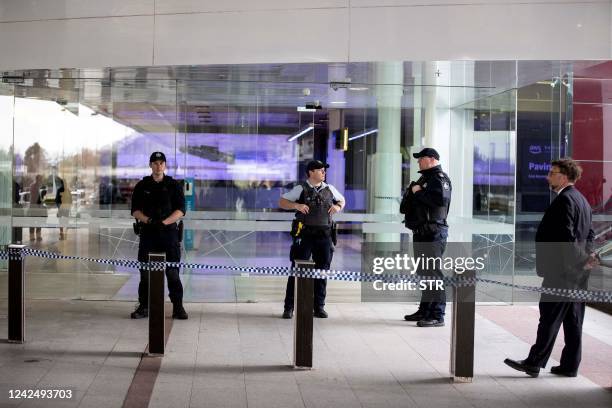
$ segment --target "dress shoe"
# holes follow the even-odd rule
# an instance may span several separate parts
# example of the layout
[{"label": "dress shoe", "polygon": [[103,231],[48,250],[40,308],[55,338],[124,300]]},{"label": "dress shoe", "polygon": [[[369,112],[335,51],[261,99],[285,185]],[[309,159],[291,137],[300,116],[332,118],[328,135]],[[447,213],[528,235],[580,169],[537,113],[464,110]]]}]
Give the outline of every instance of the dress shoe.
[{"label": "dress shoe", "polygon": [[188,315],[185,310],[182,304],[183,303],[177,303],[173,304],[173,310],[172,317],[175,319],[183,320],[187,320],[188,319]]},{"label": "dress shoe", "polygon": [[291,319],[293,316],[293,309],[291,308],[289,309],[284,309],[284,311],[282,317],[284,319]]},{"label": "dress shoe", "polygon": [[419,311],[416,312],[412,314],[406,315],[405,314],[404,319],[407,321],[415,321],[417,322],[424,319],[424,315]]},{"label": "dress shoe", "polygon": [[148,308],[143,305],[139,304],[135,310],[135,311],[131,313],[130,317],[133,319],[140,319],[148,317]]},{"label": "dress shoe", "polygon": [[538,377],[540,369],[539,367],[529,365],[525,364],[525,360],[514,360],[507,358],[504,361],[505,364],[514,369],[520,371],[524,372],[528,375],[534,378]]},{"label": "dress shoe", "polygon": [[417,326],[420,327],[443,327],[445,324],[443,319],[422,319],[417,322]]},{"label": "dress shoe", "polygon": [[313,313],[313,316],[319,318],[328,318],[328,314],[327,313],[322,306],[318,308],[316,308]]},{"label": "dress shoe", "polygon": [[577,371],[573,371],[565,370],[560,366],[555,366],[551,367],[551,373],[556,375],[570,377],[577,377]]}]

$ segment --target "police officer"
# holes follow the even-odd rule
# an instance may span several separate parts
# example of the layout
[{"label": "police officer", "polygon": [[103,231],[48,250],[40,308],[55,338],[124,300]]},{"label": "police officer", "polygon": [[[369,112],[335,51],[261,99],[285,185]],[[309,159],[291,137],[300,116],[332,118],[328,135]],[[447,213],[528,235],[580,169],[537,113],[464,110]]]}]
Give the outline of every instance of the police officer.
[{"label": "police officer", "polygon": [[[171,177],[164,174],[166,167],[166,158],[163,152],[153,152],[150,157],[151,176],[145,177],[136,184],[133,194],[131,212],[137,221],[137,225],[140,230],[140,238],[138,256],[139,261],[146,262],[150,252],[165,252],[167,262],[180,262],[180,242],[178,222],[185,214],[185,200],[182,186]],[[173,318],[180,319],[189,318],[182,304],[183,294],[183,287],[180,280],[178,268],[167,267],[166,274],[170,298],[173,304]],[[148,285],[149,275],[147,270],[140,270],[140,282],[138,290],[139,304],[130,317],[134,319],[144,318],[148,316]]]},{"label": "police officer", "polygon": [[[418,161],[421,177],[415,182],[411,182],[402,200],[400,212],[405,214],[405,226],[413,231],[413,241],[414,255],[419,256],[439,258],[443,255],[446,245],[448,234],[447,216],[450,204],[452,188],[450,179],[447,174],[443,172],[439,162],[440,156],[434,148],[425,148],[418,153],[412,154]],[[417,312],[403,317],[408,321],[417,321],[418,327],[435,327],[444,326],[444,316],[446,304],[445,290],[423,290],[420,304]],[[434,278],[442,278],[442,272],[433,265],[431,269],[421,268],[417,271],[418,274]]]},{"label": "police officer", "polygon": [[[306,167],[307,180],[297,185],[290,191],[282,195],[279,201],[280,208],[295,211],[295,219],[292,226],[293,243],[290,253],[290,258],[293,267],[295,260],[308,260],[311,256],[317,269],[329,269],[332,260],[334,245],[332,241],[332,216],[344,208],[345,200],[342,194],[331,185],[324,182],[326,171],[329,165],[317,160],[311,160]],[[328,315],[324,309],[327,283],[326,279],[314,279],[314,307],[313,316],[327,319]],[[286,290],[283,318],[288,319],[293,318],[295,277],[289,277]]]}]

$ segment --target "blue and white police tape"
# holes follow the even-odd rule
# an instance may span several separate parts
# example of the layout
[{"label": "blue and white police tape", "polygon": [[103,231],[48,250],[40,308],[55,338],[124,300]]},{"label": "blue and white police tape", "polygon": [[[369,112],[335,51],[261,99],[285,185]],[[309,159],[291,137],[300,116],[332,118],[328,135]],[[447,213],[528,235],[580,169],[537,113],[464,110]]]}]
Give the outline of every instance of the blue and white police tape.
[{"label": "blue and white police tape", "polygon": [[[260,275],[281,276],[290,276],[319,279],[360,282],[368,282],[381,281],[387,283],[410,282],[418,283],[422,280],[433,279],[432,276],[389,274],[366,274],[359,271],[329,270],[275,266],[269,267],[258,267],[204,264],[177,262],[142,262],[135,260],[123,260],[85,257],[68,255],[28,248],[10,248],[9,251],[0,251],[0,259],[22,259],[27,256],[39,257],[49,259],[72,260],[90,262],[136,269],[159,270],[168,267],[215,271],[230,271],[238,273],[248,273]],[[445,285],[455,287],[475,286],[478,282],[492,284],[545,294],[558,296],[574,300],[582,301],[612,303],[612,292],[597,290],[565,289],[513,284],[484,278],[468,277],[459,275],[436,278],[443,281]]]}]

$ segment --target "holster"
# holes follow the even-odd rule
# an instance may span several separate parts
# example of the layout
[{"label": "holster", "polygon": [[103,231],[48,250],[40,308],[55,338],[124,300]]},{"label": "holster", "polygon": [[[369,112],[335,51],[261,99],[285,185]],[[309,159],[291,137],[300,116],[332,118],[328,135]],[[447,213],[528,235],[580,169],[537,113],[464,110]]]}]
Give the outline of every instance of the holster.
[{"label": "holster", "polygon": [[301,235],[304,228],[304,226],[303,222],[296,219],[292,220],[292,225],[290,233],[293,238],[297,238]]},{"label": "holster", "polygon": [[337,224],[336,222],[332,222],[331,229],[331,233],[330,237],[333,244],[335,247],[337,244]]},{"label": "holster", "polygon": [[178,232],[178,241],[179,243],[183,241],[183,235],[184,227],[183,220],[179,220],[177,228]]},{"label": "holster", "polygon": [[141,223],[138,221],[137,221],[133,223],[133,227],[134,233],[138,236],[140,235],[142,227]]}]

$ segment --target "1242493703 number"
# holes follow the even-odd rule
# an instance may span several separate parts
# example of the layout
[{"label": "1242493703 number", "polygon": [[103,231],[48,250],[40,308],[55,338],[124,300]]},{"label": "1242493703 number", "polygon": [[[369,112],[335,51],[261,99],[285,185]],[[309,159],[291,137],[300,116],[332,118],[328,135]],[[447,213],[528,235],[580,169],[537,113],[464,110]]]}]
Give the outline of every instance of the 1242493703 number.
[{"label": "1242493703 number", "polygon": [[9,389],[9,399],[71,399],[73,395],[72,390],[68,389]]}]

